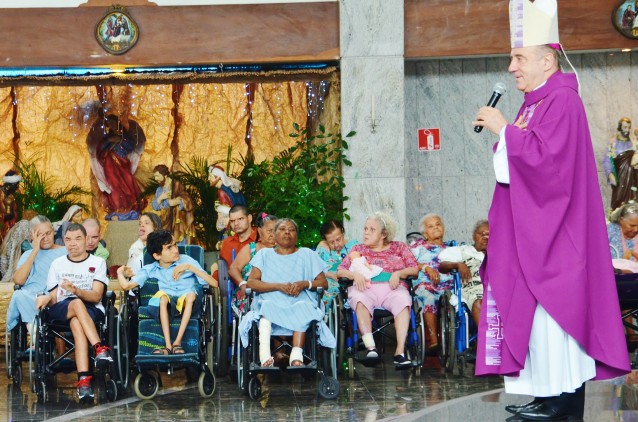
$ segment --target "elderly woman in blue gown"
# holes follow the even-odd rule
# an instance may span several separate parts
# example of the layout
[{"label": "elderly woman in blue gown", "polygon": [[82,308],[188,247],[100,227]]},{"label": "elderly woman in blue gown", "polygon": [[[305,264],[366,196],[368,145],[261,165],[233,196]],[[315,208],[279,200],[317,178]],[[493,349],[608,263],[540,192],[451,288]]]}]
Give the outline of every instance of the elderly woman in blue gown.
[{"label": "elderly woman in blue gown", "polygon": [[253,267],[249,276],[247,287],[257,293],[251,306],[251,310],[242,321],[240,329],[244,346],[248,344],[248,332],[253,321],[259,321],[259,357],[262,366],[267,367],[274,365],[270,347],[271,335],[292,335],[292,348],[289,360],[290,366],[303,366],[303,347],[305,340],[305,334],[312,321],[317,321],[319,329],[319,343],[325,347],[335,348],[336,340],[323,320],[324,311],[322,302],[318,307],[315,289],[319,287],[327,289],[328,285],[324,272],[326,265],[316,253],[310,249],[296,247],[298,231],[297,223],[290,219],[280,219],[275,226],[275,248],[262,248],[250,262]]},{"label": "elderly woman in blue gown", "polygon": [[18,261],[17,268],[13,275],[13,280],[16,285],[22,286],[19,290],[15,291],[10,302],[7,313],[7,330],[13,329],[20,320],[28,325],[29,332],[36,313],[36,294],[42,292],[46,292],[48,272],[52,261],[65,254],[67,249],[54,243],[55,232],[52,224],[46,216],[37,216],[29,221],[31,244],[32,248],[23,253]]}]

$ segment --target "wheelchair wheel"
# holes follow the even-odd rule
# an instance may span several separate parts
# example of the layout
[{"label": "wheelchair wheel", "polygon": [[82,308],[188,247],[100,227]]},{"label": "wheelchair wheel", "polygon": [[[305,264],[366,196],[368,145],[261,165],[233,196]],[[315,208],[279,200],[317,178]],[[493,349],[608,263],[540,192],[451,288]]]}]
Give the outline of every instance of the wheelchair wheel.
[{"label": "wheelchair wheel", "polygon": [[257,377],[251,377],[248,386],[248,390],[250,398],[253,400],[257,400],[261,395],[261,383]]},{"label": "wheelchair wheel", "polygon": [[[337,340],[339,337],[339,321],[338,316],[339,312],[337,308],[336,298],[333,300],[329,314],[329,328]],[[338,344],[337,347],[330,349],[330,365],[329,367],[331,375],[335,378],[337,377],[339,357],[338,352]],[[324,370],[328,371],[328,368],[324,366]]]},{"label": "wheelchair wheel", "polygon": [[217,314],[219,323],[217,330],[218,335],[217,356],[216,362],[217,368],[217,374],[220,376],[224,376],[228,374],[229,368],[229,331],[228,308],[229,307],[228,298],[220,289],[219,305]]},{"label": "wheelchair wheel", "polygon": [[36,394],[38,399],[42,404],[46,403],[48,399],[48,395],[47,388],[45,381],[38,381],[36,387]]},{"label": "wheelchair wheel", "polygon": [[5,366],[6,370],[7,378],[12,379],[12,356],[13,348],[10,348],[11,342],[13,339],[13,334],[12,330],[5,329]]},{"label": "wheelchair wheel", "polygon": [[37,394],[39,387],[39,383],[44,376],[44,346],[43,342],[44,340],[41,335],[41,322],[39,317],[36,316],[33,329],[33,335],[31,336],[29,360],[29,381],[32,392]]},{"label": "wheelchair wheel", "polygon": [[127,315],[126,306],[122,306],[119,312],[112,305],[108,310],[107,320],[108,334],[108,341],[109,345],[113,351],[112,355],[113,361],[112,367],[113,369],[112,375],[116,384],[119,384],[121,391],[125,391],[128,387],[129,379],[129,349],[127,323],[128,320]]},{"label": "wheelchair wheel", "polygon": [[12,375],[13,385],[16,386],[20,386],[22,382],[23,373],[21,364],[19,364],[12,369]]},{"label": "wheelchair wheel", "polygon": [[456,332],[456,316],[454,307],[450,303],[449,299],[451,294],[449,291],[442,295],[439,303],[438,316],[438,330],[441,366],[448,372],[452,372],[456,363],[456,348],[455,344]]},{"label": "wheelchair wheel", "polygon": [[[339,322],[337,317],[338,324],[337,325],[337,347],[336,368],[338,374],[343,374],[345,367],[347,364],[345,341],[347,334],[347,327],[346,329],[347,319],[343,318]],[[341,297],[337,296],[334,301],[333,306],[337,307],[336,312],[341,314],[342,304]]]},{"label": "wheelchair wheel", "polygon": [[22,375],[21,370],[19,376],[19,382],[16,377],[16,368],[21,367],[24,356],[25,349],[27,348],[27,326],[19,319],[17,325],[11,330],[5,330],[5,356],[7,376],[13,380],[14,385],[20,385]]},{"label": "wheelchair wheel", "polygon": [[321,380],[319,385],[318,392],[321,397],[325,399],[332,399],[336,398],[339,394],[340,390],[340,385],[337,379],[333,377],[327,376],[323,376]]},{"label": "wheelchair wheel", "polygon": [[216,382],[214,374],[207,368],[200,373],[198,381],[198,390],[201,396],[205,398],[211,397],[215,393]]},{"label": "wheelchair wheel", "polygon": [[348,356],[347,363],[348,374],[349,378],[354,378],[354,360],[353,356]]},{"label": "wheelchair wheel", "polygon": [[425,346],[423,312],[416,311],[414,316],[415,318],[415,325],[414,330],[409,329],[407,346],[408,356],[418,373],[420,370],[424,360]]},{"label": "wheelchair wheel", "polygon": [[249,394],[249,386],[250,378],[249,373],[250,363],[252,355],[251,347],[249,344],[248,348],[244,348],[238,347],[239,352],[240,350],[240,355],[238,359],[238,366],[237,370],[238,374],[238,381],[240,389],[244,394]]},{"label": "wheelchair wheel", "polygon": [[206,324],[205,328],[206,344],[205,354],[206,358],[206,364],[211,372],[215,372],[215,367],[217,360],[215,357],[216,349],[219,338],[218,334],[219,330],[219,320],[216,315],[215,311],[219,306],[218,301],[219,293],[219,289],[213,289],[211,294],[206,302],[206,307],[205,320]]},{"label": "wheelchair wheel", "polygon": [[159,389],[159,380],[157,375],[153,372],[144,372],[137,375],[134,382],[133,387],[135,392],[138,397],[145,400],[152,399],[157,393]]},{"label": "wheelchair wheel", "polygon": [[118,394],[118,387],[116,381],[112,379],[110,379],[105,382],[105,390],[106,396],[108,401],[113,402],[117,400]]}]

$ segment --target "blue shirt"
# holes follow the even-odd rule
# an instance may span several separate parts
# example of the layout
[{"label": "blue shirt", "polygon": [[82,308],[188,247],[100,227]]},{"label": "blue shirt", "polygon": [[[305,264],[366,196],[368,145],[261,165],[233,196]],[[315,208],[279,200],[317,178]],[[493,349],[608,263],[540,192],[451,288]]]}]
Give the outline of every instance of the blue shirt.
[{"label": "blue shirt", "polygon": [[[53,261],[58,258],[67,254],[66,247],[61,247],[61,248],[41,250],[37,254],[27,279],[22,289],[33,293],[44,292],[47,290],[47,280],[50,266]],[[19,260],[16,268],[20,268],[26,261],[33,251],[32,248],[22,254]]]},{"label": "blue shirt", "polygon": [[148,279],[153,278],[158,280],[159,289],[171,296],[178,297],[191,292],[196,292],[196,283],[203,285],[207,285],[206,281],[191,271],[184,271],[177,280],[173,280],[173,271],[178,265],[185,264],[189,264],[203,271],[199,263],[192,258],[186,255],[180,255],[179,259],[166,268],[160,266],[157,261],[142,267],[138,273],[130,281],[138,284],[141,288]]}]

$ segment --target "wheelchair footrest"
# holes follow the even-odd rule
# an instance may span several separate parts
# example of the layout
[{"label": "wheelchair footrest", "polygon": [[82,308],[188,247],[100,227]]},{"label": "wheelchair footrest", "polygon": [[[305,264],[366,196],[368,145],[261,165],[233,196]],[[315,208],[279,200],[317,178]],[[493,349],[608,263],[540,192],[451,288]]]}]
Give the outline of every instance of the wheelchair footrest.
[{"label": "wheelchair footrest", "polygon": [[278,366],[273,365],[273,366],[268,367],[264,367],[259,365],[255,363],[251,363],[249,371],[252,375],[253,374],[274,373],[281,372],[282,369]]},{"label": "wheelchair footrest", "polygon": [[308,365],[296,366],[290,366],[286,367],[286,371],[295,374],[300,374],[303,376],[310,376],[317,372],[318,368],[316,361],[311,361]]},{"label": "wheelchair footrest", "polygon": [[139,365],[143,366],[148,365],[199,365],[199,358],[197,353],[182,353],[184,354],[164,355],[154,355],[150,354],[138,355],[135,356],[135,362]]}]

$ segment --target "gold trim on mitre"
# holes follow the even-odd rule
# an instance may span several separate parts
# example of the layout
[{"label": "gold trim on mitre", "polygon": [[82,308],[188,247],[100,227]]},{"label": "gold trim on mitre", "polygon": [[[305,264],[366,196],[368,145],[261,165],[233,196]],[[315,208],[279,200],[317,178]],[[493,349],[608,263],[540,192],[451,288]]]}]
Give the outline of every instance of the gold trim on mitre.
[{"label": "gold trim on mitre", "polygon": [[510,26],[511,48],[518,48],[532,46],[551,44],[559,44],[557,5],[557,0],[510,0],[509,10],[510,16]]}]

